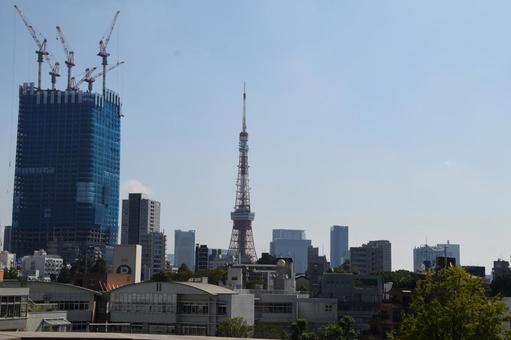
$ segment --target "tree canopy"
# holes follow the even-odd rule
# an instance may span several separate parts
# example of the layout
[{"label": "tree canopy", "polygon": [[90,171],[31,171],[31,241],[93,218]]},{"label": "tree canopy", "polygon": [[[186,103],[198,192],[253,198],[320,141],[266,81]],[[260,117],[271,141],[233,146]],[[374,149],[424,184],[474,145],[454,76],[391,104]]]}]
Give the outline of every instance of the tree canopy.
[{"label": "tree canopy", "polygon": [[238,317],[233,318],[229,318],[225,319],[218,325],[217,330],[217,336],[225,337],[229,337],[246,338],[250,337],[252,332],[252,327],[248,325],[244,318]]},{"label": "tree canopy", "polygon": [[449,340],[464,339],[471,340],[498,339],[505,338],[502,323],[505,319],[506,311],[505,304],[496,298],[489,298],[485,295],[485,291],[481,279],[472,277],[460,267],[450,267],[433,274],[427,274],[417,282],[417,287],[414,291],[410,311],[405,314],[401,325],[398,331],[391,336],[395,339],[440,340]]}]

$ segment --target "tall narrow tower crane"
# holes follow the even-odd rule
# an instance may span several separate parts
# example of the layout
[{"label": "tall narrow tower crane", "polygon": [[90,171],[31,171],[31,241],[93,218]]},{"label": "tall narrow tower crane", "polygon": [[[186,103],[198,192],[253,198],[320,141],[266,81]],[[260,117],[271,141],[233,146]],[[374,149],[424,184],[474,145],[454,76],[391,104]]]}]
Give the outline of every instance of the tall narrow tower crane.
[{"label": "tall narrow tower crane", "polygon": [[79,86],[87,79],[91,77],[92,73],[98,68],[96,67],[92,67],[94,68],[86,68],[83,76],[77,83],[75,77],[72,77],[71,80],[71,89],[74,90],[79,90]]},{"label": "tall narrow tower crane", "polygon": [[47,55],[49,54],[45,55],[45,58],[50,67],[49,76],[50,74],[51,78],[52,90],[55,90],[56,80],[57,77],[60,77],[60,66],[59,62],[55,61],[53,55]]},{"label": "tall narrow tower crane", "polygon": [[86,74],[81,80],[76,83],[76,88],[78,88],[83,82],[87,82],[88,84],[88,92],[92,92],[93,86],[94,81],[102,75],[104,80],[104,73],[110,71],[123,64],[124,62],[125,61],[120,61],[97,74],[93,75],[92,76],[92,72],[97,68],[95,67],[91,69],[86,69]]},{"label": "tall narrow tower crane", "polygon": [[67,90],[71,90],[72,89],[71,82],[71,70],[74,65],[75,67],[74,58],[74,51],[68,46],[67,42],[64,37],[62,30],[60,26],[56,26],[58,38],[63,46],[66,57],[66,59],[65,63],[67,66]]},{"label": "tall narrow tower crane", "polygon": [[108,64],[107,59],[110,54],[107,52],[107,48],[109,41],[120,11],[117,11],[114,16],[113,20],[106,34],[102,38],[99,43],[99,51],[97,55],[101,57],[102,59],[102,63],[103,69],[102,73],[103,79],[103,95],[105,95],[106,91],[106,80],[107,66]]},{"label": "tall narrow tower crane", "polygon": [[32,37],[38,48],[35,53],[37,54],[38,72],[37,88],[41,90],[41,75],[42,65],[44,58],[48,55],[47,48],[47,41],[34,27],[23,14],[19,8],[15,4],[14,6],[15,8],[29,32]]}]

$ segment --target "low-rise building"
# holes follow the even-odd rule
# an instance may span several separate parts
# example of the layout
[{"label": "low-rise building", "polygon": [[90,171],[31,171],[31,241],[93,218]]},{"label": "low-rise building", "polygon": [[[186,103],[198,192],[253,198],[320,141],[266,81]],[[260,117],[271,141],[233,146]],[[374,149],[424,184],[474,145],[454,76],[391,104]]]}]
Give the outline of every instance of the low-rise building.
[{"label": "low-rise building", "polygon": [[352,316],[359,331],[368,331],[375,316],[379,313],[381,304],[383,299],[383,281],[381,276],[345,273],[325,273],[321,281],[321,290],[317,297],[337,299],[337,305],[339,316],[348,315]]},{"label": "low-rise building", "polygon": [[8,270],[12,267],[15,267],[16,261],[16,254],[5,251],[5,250],[0,252],[0,269]]},{"label": "low-rise building", "polygon": [[33,255],[24,256],[21,260],[22,266],[22,273],[25,278],[30,277],[36,279],[47,279],[53,276],[58,276],[63,266],[63,260],[61,256],[55,255],[49,255],[46,251],[42,250],[36,250]]},{"label": "low-rise building", "polygon": [[214,336],[219,323],[226,318],[243,317],[249,326],[254,324],[254,295],[239,293],[226,288],[204,283],[182,282],[143,282],[129,285],[110,291],[109,310],[111,323],[118,323],[129,324],[127,331],[135,333],[157,333]]},{"label": "low-rise building", "polygon": [[29,282],[11,281],[5,281],[1,283],[2,289],[25,289],[29,298],[33,303],[41,305],[55,305],[58,310],[67,312],[67,319],[71,324],[71,330],[76,331],[87,331],[90,322],[94,322],[97,314],[96,303],[101,294],[98,292],[85,288],[69,284],[53,282],[27,281]]}]

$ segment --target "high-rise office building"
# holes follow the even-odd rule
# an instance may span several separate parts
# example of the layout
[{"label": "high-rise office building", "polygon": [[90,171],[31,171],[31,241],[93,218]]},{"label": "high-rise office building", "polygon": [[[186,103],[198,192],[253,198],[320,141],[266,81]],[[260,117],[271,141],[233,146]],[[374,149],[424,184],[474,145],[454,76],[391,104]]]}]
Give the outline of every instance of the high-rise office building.
[{"label": "high-rise office building", "polygon": [[6,251],[11,252],[12,250],[12,245],[11,247],[12,241],[12,227],[10,226],[5,226],[4,229],[3,246],[3,250]]},{"label": "high-rise office building", "polygon": [[198,272],[203,272],[208,270],[209,268],[209,250],[207,245],[201,245],[197,244],[195,248],[195,271]]},{"label": "high-rise office building", "polygon": [[391,243],[386,240],[379,240],[375,241],[371,241],[366,244],[364,244],[360,247],[350,247],[350,258],[352,271],[362,274],[367,274],[385,272],[389,272],[392,270],[391,259]]},{"label": "high-rise office building", "polygon": [[460,264],[460,245],[447,242],[446,244],[438,244],[435,246],[423,245],[414,248],[413,252],[414,260],[414,271],[417,272],[427,271],[435,268],[436,264],[437,258],[441,257],[454,258],[457,266],[461,265]]},{"label": "high-rise office building", "polygon": [[270,254],[275,257],[287,257],[293,259],[294,269],[295,273],[304,273],[307,269],[307,259],[308,249],[311,245],[311,241],[306,239],[304,230],[288,229],[273,229],[273,237],[270,243]]},{"label": "high-rise office building", "polygon": [[175,230],[175,245],[174,249],[175,257],[174,266],[178,268],[185,264],[189,270],[194,271],[195,263],[195,230],[184,231],[182,230]]},{"label": "high-rise office building", "polygon": [[160,202],[148,198],[147,195],[140,193],[129,193],[128,199],[122,200],[121,233],[121,244],[140,244],[142,247],[142,274],[143,280],[149,280],[155,274],[159,272],[163,269],[165,264],[166,244],[166,235],[160,231]]},{"label": "high-rise office building", "polygon": [[12,249],[21,257],[39,249],[52,249],[71,262],[92,248],[99,249],[118,243],[118,219],[120,152],[120,130],[121,104],[119,96],[107,90],[105,95],[80,91],[40,90],[31,83],[19,87],[19,110],[13,204],[12,232],[13,236]]},{"label": "high-rise office building", "polygon": [[330,234],[330,262],[332,267],[335,268],[340,267],[349,257],[349,244],[348,246],[349,226],[343,226],[335,225],[331,227]]},{"label": "high-rise office building", "polygon": [[122,204],[121,229],[121,244],[141,244],[141,236],[148,234],[151,232],[160,232],[160,202],[148,198],[147,195],[140,193],[129,193],[128,199],[123,199]]}]

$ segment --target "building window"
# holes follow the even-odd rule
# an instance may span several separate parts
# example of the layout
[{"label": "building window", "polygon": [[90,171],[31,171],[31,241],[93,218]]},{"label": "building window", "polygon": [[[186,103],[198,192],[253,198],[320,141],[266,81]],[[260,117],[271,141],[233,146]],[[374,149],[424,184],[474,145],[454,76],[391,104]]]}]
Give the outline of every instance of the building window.
[{"label": "building window", "polygon": [[333,309],[331,304],[327,304],[326,306],[325,304],[325,312],[332,312]]},{"label": "building window", "polygon": [[217,315],[226,315],[227,313],[227,308],[226,304],[218,304],[217,307]]},{"label": "building window", "polygon": [[266,313],[285,314],[291,314],[292,312],[292,304],[290,303],[266,303],[264,304],[256,304],[255,308],[257,313],[258,312]]},{"label": "building window", "polygon": [[188,303],[180,302],[182,303],[178,303],[178,313],[183,314],[208,314],[208,304],[206,303]]}]

